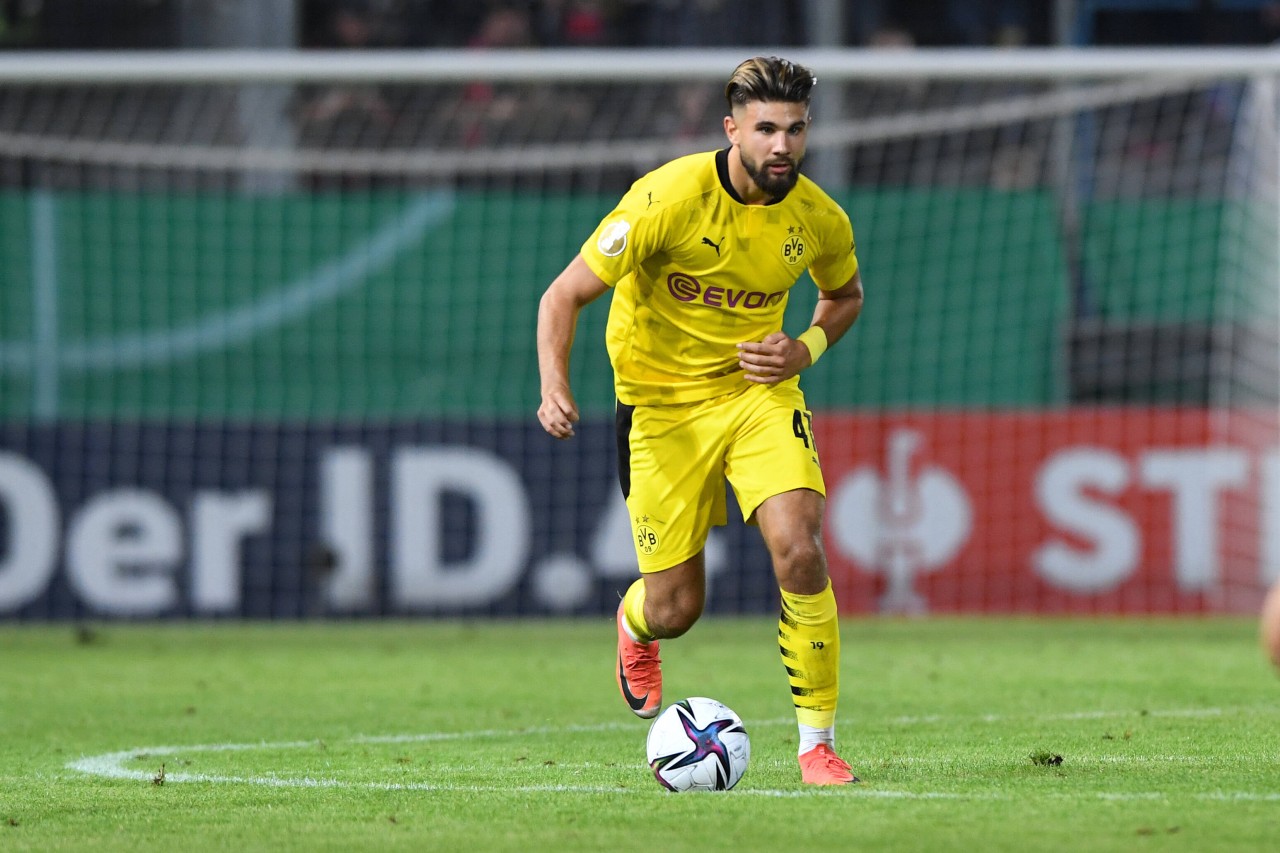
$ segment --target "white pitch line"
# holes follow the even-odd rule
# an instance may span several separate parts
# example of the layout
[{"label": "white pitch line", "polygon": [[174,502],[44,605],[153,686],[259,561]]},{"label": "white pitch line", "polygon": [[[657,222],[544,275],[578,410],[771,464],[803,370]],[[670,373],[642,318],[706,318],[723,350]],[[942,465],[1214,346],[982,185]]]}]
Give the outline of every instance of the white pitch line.
[{"label": "white pitch line", "polygon": [[[639,792],[635,787],[550,784],[536,785],[491,785],[420,783],[360,782],[309,777],[241,776],[175,772],[165,774],[164,783],[240,784],[279,788],[327,789],[394,791],[495,793],[515,794],[538,793],[631,794]],[[124,768],[122,763],[142,755],[162,755],[188,751],[216,751],[261,748],[277,748],[315,745],[314,741],[285,743],[205,745],[193,747],[165,747],[117,752],[78,760],[67,765],[69,769],[97,777],[141,781],[154,781],[155,773]],[[733,794],[777,798],[790,798],[820,796],[851,796],[872,799],[997,801],[1012,799],[1009,795],[994,792],[966,793],[893,790],[858,786],[849,788],[788,790],[740,788]],[[1091,796],[1108,802],[1166,800],[1183,796],[1199,800],[1222,802],[1280,802],[1280,793],[1229,792],[1217,791],[1182,795],[1159,792],[1114,793],[1100,792]],[[1054,799],[1079,798],[1079,794],[1049,793],[1040,796]]]},{"label": "white pitch line", "polygon": [[[253,785],[280,788],[348,789],[435,792],[632,794],[639,790],[631,787],[557,784],[488,786],[467,784],[414,782],[360,782],[335,779],[265,775],[241,776],[175,772],[165,772],[165,783],[201,783]],[[156,773],[125,767],[126,762],[197,752],[225,752],[314,748],[323,741],[316,739],[273,742],[205,744],[142,747],[80,758],[65,765],[68,770],[100,778],[154,782]],[[358,735],[335,742],[373,744],[420,743],[561,733],[581,733],[618,730],[635,727],[622,723],[604,723],[592,725],[550,726],[503,730],[489,729],[470,732],[438,732],[385,735]],[[782,798],[822,796],[851,796],[874,799],[999,801],[1012,798],[1000,792],[962,793],[896,790],[857,786],[836,788],[790,790],[739,788],[734,794]],[[1237,792],[1219,791],[1183,793],[1165,792],[1094,793],[1091,797],[1106,801],[1143,801],[1185,798],[1217,802],[1280,802],[1280,792]],[[1202,717],[1222,715],[1231,709],[1209,708],[1138,712],[1077,712],[1054,715],[985,715],[970,719],[992,722],[1014,719],[1089,719],[1118,716]],[[898,724],[937,723],[949,718],[933,716],[916,718],[900,717],[892,721]],[[1196,762],[1195,757],[1179,756],[1136,757],[1136,761]],[[1080,798],[1080,793],[1052,792],[1039,795],[1048,798]],[[755,726],[794,724],[791,720],[755,721]],[[1084,761],[1118,763],[1125,759],[1112,756]]]}]

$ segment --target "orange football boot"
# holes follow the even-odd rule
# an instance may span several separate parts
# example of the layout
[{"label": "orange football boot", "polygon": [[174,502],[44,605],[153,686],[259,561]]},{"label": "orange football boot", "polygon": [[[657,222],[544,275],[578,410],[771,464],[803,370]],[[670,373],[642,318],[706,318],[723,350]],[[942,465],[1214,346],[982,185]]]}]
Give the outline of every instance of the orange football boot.
[{"label": "orange football boot", "polygon": [[820,744],[799,756],[799,762],[802,772],[802,780],[805,784],[820,785],[833,785],[855,783],[860,781],[853,773],[850,765],[839,757],[829,745]]},{"label": "orange football boot", "polygon": [[620,602],[617,613],[618,650],[616,675],[619,688],[631,711],[638,716],[646,719],[655,717],[661,708],[662,686],[659,652],[659,642],[641,643],[633,640],[624,627],[624,609]]}]

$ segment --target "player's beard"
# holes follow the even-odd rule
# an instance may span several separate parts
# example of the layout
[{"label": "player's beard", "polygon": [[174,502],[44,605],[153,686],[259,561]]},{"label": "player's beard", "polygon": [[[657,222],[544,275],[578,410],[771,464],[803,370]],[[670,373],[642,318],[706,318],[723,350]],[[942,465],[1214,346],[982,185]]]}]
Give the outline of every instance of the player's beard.
[{"label": "player's beard", "polygon": [[[761,191],[776,201],[785,197],[795,186],[798,181],[801,161],[782,158],[767,161],[762,165],[750,160],[739,148],[739,156],[745,171]],[[790,170],[780,175],[776,175],[768,171],[768,166],[785,162],[791,166]]]}]

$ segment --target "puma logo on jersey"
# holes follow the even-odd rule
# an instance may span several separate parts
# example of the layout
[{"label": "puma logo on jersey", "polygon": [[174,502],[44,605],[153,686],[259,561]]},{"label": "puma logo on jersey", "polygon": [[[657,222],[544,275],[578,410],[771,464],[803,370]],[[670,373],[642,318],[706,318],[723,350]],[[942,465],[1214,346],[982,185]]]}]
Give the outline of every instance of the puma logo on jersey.
[{"label": "puma logo on jersey", "polygon": [[720,248],[723,243],[725,238],[723,238],[717,243],[712,241],[707,237],[703,236],[701,243],[714,248],[718,258],[720,255]]}]

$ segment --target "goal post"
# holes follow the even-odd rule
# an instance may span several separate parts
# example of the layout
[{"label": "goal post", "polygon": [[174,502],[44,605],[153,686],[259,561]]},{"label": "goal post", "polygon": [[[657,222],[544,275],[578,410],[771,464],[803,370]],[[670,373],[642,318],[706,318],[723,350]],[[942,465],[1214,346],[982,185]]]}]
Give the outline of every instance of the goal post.
[{"label": "goal post", "polygon": [[[803,377],[827,480],[826,545],[843,612],[1251,613],[1280,571],[1280,189],[1279,50],[1239,49],[737,50],[19,53],[0,55],[0,591],[0,612],[13,618],[607,613],[636,569],[614,467],[612,382],[602,340],[607,299],[583,313],[572,363],[583,420],[577,440],[557,444],[538,429],[534,323],[540,294],[633,179],[675,155],[722,146],[723,81],[742,57],[775,51],[808,65],[836,95],[815,118],[805,169],[851,214],[868,298],[862,319],[844,341]],[[712,612],[761,612],[776,608],[776,589],[757,532],[736,519],[707,542]],[[786,330],[803,330],[816,296],[806,276],[790,294]]]}]

